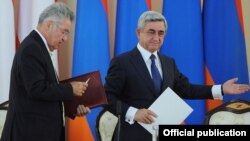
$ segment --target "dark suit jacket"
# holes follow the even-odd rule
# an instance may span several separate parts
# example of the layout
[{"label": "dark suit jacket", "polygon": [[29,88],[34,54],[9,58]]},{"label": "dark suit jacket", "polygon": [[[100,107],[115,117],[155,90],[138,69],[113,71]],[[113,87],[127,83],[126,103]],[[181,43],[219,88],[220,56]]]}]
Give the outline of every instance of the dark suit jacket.
[{"label": "dark suit jacket", "polygon": [[62,105],[62,100],[72,99],[73,95],[73,91],[70,84],[58,84],[52,61],[44,43],[39,35],[36,31],[32,31],[24,40],[20,45],[16,53],[11,72],[11,80],[9,100],[10,103],[5,124],[2,135],[1,141],[59,141],[64,140],[64,135]]},{"label": "dark suit jacket", "polygon": [[[158,97],[154,90],[154,85],[149,72],[143,59],[138,49],[136,48],[131,51],[116,57],[112,60],[110,66],[106,80],[105,88],[108,99],[110,104],[107,108],[113,113],[116,113],[116,103],[117,99],[121,99],[122,103],[121,136],[121,141],[151,141],[152,139],[151,134],[136,122],[132,125],[128,124],[125,120],[125,115],[129,107],[132,106],[138,108],[148,108]],[[174,60],[162,54],[158,53],[161,63],[163,75],[162,93],[168,86],[172,89],[181,97],[187,99],[199,99],[212,98],[211,90],[211,86],[207,86],[195,85],[190,84],[187,78],[183,74],[179,72]]]}]

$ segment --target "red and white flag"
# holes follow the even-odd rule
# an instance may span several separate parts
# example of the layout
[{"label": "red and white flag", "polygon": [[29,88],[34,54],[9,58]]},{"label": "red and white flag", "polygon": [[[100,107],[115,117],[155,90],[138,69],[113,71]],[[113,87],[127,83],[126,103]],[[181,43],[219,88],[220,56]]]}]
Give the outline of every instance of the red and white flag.
[{"label": "red and white flag", "polygon": [[15,51],[15,36],[14,17],[14,13],[12,0],[1,0],[0,5],[0,103],[7,101],[9,97],[10,75],[12,63]]}]

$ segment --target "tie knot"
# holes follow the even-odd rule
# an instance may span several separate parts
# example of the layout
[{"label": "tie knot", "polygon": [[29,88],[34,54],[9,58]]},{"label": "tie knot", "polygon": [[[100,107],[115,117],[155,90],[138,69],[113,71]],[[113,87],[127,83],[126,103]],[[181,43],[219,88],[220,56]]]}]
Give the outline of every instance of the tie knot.
[{"label": "tie knot", "polygon": [[154,61],[156,57],[153,53],[150,57],[151,61]]}]

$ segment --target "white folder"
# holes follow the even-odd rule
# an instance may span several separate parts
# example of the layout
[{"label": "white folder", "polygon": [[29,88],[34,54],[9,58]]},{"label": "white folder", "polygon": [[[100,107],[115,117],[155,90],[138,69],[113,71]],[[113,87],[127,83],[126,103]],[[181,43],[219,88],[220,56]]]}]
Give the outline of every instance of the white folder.
[{"label": "white folder", "polygon": [[193,110],[188,104],[175,93],[172,89],[168,87],[157,99],[148,109],[152,111],[157,114],[158,117],[156,118],[154,123],[150,124],[138,123],[141,125],[148,131],[153,135],[155,134],[155,130],[152,128],[161,125],[179,125],[190,115]]}]

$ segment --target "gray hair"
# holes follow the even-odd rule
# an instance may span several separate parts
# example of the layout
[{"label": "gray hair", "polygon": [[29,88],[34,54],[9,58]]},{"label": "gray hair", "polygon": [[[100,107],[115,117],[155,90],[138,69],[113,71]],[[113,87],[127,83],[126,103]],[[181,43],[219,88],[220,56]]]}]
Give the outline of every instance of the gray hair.
[{"label": "gray hair", "polygon": [[162,14],[155,11],[147,11],[143,13],[140,17],[138,21],[137,28],[138,29],[143,29],[145,25],[145,23],[149,22],[153,22],[160,21],[164,22],[164,24],[167,30],[167,22],[165,18]]},{"label": "gray hair", "polygon": [[71,20],[69,21],[73,21],[74,20],[74,16],[75,16],[73,12],[66,6],[67,5],[61,2],[57,2],[55,3],[54,3],[48,7],[44,10],[43,11],[40,15],[39,19],[38,24],[40,24],[44,22],[49,19],[54,21],[57,22],[61,23],[67,18]]}]

